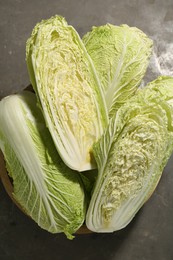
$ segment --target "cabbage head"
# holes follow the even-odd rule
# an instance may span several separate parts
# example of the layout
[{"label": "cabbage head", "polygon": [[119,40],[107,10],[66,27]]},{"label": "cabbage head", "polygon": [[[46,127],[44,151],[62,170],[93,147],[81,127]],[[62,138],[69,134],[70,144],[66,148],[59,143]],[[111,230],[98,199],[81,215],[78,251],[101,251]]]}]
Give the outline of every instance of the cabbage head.
[{"label": "cabbage head", "polygon": [[105,97],[107,106],[109,113],[110,118],[115,114],[119,107],[125,103],[131,96],[133,96],[140,84],[142,79],[145,74],[149,62],[150,54],[151,56],[153,42],[146,34],[139,29],[135,27],[130,27],[127,25],[116,26],[111,24],[106,24],[106,25],[95,27],[83,37],[83,41],[87,50],[89,54],[92,59],[100,80]]},{"label": "cabbage head", "polygon": [[173,78],[164,76],[148,84],[145,88],[141,90],[117,111],[116,115],[111,119],[108,128],[98,142],[93,146],[94,154],[98,167],[98,177],[93,192],[86,218],[87,227],[93,231],[98,232],[112,232],[123,228],[129,223],[138,211],[148,199],[154,191],[162,174],[164,168],[173,150]]},{"label": "cabbage head", "polygon": [[34,93],[25,91],[19,94],[6,97],[0,103],[0,147],[4,155],[8,172],[12,178],[13,182],[14,191],[13,195],[15,199],[22,207],[27,214],[42,228],[52,233],[57,233],[64,232],[69,239],[73,238],[72,234],[76,232],[83,223],[85,218],[87,202],[82,181],[79,174],[67,167],[60,158],[55,147],[50,134],[47,128],[41,111],[36,104],[36,97]]},{"label": "cabbage head", "polygon": [[64,18],[58,16],[54,16],[37,24],[33,30],[31,37],[28,39],[26,47],[26,57],[28,69],[30,76],[31,82],[39,100],[47,125],[54,141],[56,147],[63,161],[71,168],[78,171],[89,170],[96,167],[92,152],[92,146],[94,142],[98,140],[107,124],[108,118],[104,96],[92,61],[86,50],[84,45],[77,32],[72,26],[68,25]]}]

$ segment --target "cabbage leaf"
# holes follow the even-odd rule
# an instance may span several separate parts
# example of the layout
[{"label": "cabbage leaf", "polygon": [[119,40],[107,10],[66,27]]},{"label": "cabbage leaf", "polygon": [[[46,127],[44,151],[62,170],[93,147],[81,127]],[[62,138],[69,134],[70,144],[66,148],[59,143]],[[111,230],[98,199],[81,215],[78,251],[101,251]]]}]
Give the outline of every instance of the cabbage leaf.
[{"label": "cabbage leaf", "polygon": [[94,146],[93,150],[98,166],[98,177],[96,181],[86,218],[86,224],[89,229],[96,232],[112,232],[123,228],[129,223],[138,211],[151,195],[154,191],[162,174],[164,168],[173,150],[173,78],[169,77],[160,77],[141,90],[117,111],[116,115],[111,119],[108,128],[98,142]]},{"label": "cabbage leaf", "polygon": [[64,232],[69,239],[73,238],[72,234],[83,224],[86,212],[87,202],[82,181],[79,174],[67,167],[60,158],[58,154],[46,125],[41,111],[36,104],[36,97],[34,93],[24,91],[23,93],[6,97],[0,103],[0,146],[5,158],[8,171],[13,180],[14,191],[13,195],[17,202],[22,206],[24,210],[39,226],[48,231],[54,233]]},{"label": "cabbage leaf", "polygon": [[44,20],[36,25],[31,36],[28,40],[26,46],[26,57],[28,69],[30,76],[31,82],[36,92],[44,114],[45,120],[54,141],[56,147],[62,159],[69,167],[78,171],[90,170],[95,167],[95,162],[92,153],[92,145],[101,135],[108,122],[108,118],[106,105],[103,93],[92,61],[86,50],[84,45],[78,34],[72,26],[68,25],[64,18],[59,16],[55,16],[47,20]]},{"label": "cabbage leaf", "polygon": [[147,35],[139,29],[135,27],[130,27],[127,25],[115,26],[111,24],[106,24],[106,25],[95,27],[83,37],[83,41],[89,54],[92,59],[99,77],[105,97],[107,106],[109,113],[109,117],[113,116],[121,105],[125,103],[136,91],[146,71],[149,62],[149,58],[151,54],[153,42],[149,39]]}]

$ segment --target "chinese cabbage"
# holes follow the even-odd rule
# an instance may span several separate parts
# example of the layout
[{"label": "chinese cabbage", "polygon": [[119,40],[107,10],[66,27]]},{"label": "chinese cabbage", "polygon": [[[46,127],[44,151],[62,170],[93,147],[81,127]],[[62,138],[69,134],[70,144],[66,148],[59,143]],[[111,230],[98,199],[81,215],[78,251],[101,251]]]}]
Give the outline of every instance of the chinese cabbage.
[{"label": "chinese cabbage", "polygon": [[116,115],[111,119],[108,128],[98,142],[94,146],[93,151],[98,167],[98,177],[96,181],[86,218],[86,224],[89,229],[96,232],[112,232],[123,228],[129,223],[138,211],[151,195],[154,191],[162,174],[164,168],[173,150],[173,78],[169,77],[160,77],[141,90],[117,111]]},{"label": "chinese cabbage", "polygon": [[153,42],[149,39],[147,35],[139,29],[135,27],[130,27],[127,25],[116,26],[111,24],[106,24],[106,25],[95,27],[83,37],[83,41],[89,54],[92,59],[100,80],[105,97],[107,106],[109,113],[110,118],[115,114],[119,107],[123,104],[132,96],[133,96],[140,84],[143,77],[145,73],[149,62],[149,58],[151,54]]},{"label": "chinese cabbage", "polygon": [[62,159],[69,167],[78,171],[90,170],[95,167],[95,162],[92,153],[92,145],[101,135],[108,122],[108,119],[104,96],[91,59],[87,52],[83,43],[78,34],[72,26],[68,25],[64,18],[59,16],[55,16],[47,20],[44,20],[35,26],[31,36],[27,41],[26,52],[26,58],[29,72],[32,84],[36,92],[41,105],[46,122],[58,151]]},{"label": "chinese cabbage", "polygon": [[44,120],[41,110],[37,107],[35,94],[27,91],[25,91],[20,94],[9,96],[0,101],[0,146],[5,158],[8,171],[13,180],[14,191],[13,195],[16,200],[23,208],[26,213],[41,227],[52,233],[64,232],[69,239],[73,238],[72,234],[77,231],[84,221],[86,212],[87,202],[82,181],[79,174],[70,169],[63,163],[58,154]]}]

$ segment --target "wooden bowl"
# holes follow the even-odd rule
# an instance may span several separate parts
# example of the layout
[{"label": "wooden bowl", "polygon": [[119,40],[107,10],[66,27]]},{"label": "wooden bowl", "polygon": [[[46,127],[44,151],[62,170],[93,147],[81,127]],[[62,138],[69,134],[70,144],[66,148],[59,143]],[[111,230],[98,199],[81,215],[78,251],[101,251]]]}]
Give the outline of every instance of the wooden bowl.
[{"label": "wooden bowl", "polygon": [[[16,205],[23,213],[29,217],[22,207],[21,206],[15,199],[13,195],[13,187],[11,179],[10,179],[6,169],[4,158],[4,157],[1,151],[0,152],[0,178],[5,189],[7,193],[12,200]],[[77,234],[83,234],[92,233],[84,224],[76,233]],[[26,90],[33,91],[31,84],[26,88]]]}]

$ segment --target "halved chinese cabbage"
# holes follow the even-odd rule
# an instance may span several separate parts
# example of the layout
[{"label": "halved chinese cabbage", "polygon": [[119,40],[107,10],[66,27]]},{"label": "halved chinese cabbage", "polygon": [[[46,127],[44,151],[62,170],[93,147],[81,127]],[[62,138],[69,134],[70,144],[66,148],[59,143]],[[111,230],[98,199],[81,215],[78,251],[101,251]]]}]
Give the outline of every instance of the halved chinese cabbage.
[{"label": "halved chinese cabbage", "polygon": [[31,218],[37,222],[39,226],[48,231],[54,233],[64,232],[68,238],[73,238],[72,234],[83,224],[85,217],[87,203],[82,182],[79,174],[70,169],[63,163],[58,154],[46,125],[42,114],[36,103],[36,95],[27,91],[17,95],[12,95],[5,98],[0,102],[0,146],[5,158],[8,171],[13,180],[14,191],[13,195],[17,202],[22,206],[24,210]]},{"label": "halved chinese cabbage", "polygon": [[98,166],[98,178],[92,196],[86,218],[86,224],[89,229],[96,232],[112,232],[123,228],[130,222],[137,212],[151,195],[154,191],[162,174],[164,168],[173,150],[173,78],[169,77],[162,77],[150,83],[146,88],[141,90],[123,106],[118,110],[116,116],[111,119],[108,128],[102,137],[94,146],[94,153]]},{"label": "halved chinese cabbage", "polygon": [[108,110],[109,112],[109,117],[113,116],[121,105],[125,103],[136,91],[146,71],[149,62],[149,58],[151,54],[153,44],[152,40],[148,38],[146,34],[139,29],[135,27],[130,27],[127,25],[115,26],[111,24],[107,24],[102,26],[97,27],[93,27],[91,31],[84,35],[83,40],[87,50],[92,59],[99,77],[104,93]]},{"label": "halved chinese cabbage", "polygon": [[101,135],[107,124],[108,117],[104,97],[91,59],[87,52],[83,43],[78,34],[72,26],[68,25],[64,18],[59,16],[55,16],[36,25],[28,42],[26,48],[26,56],[28,68],[32,84],[39,98],[46,122],[52,136],[57,149],[64,162],[71,168],[80,171],[88,170],[96,167],[91,150],[93,144]]}]

